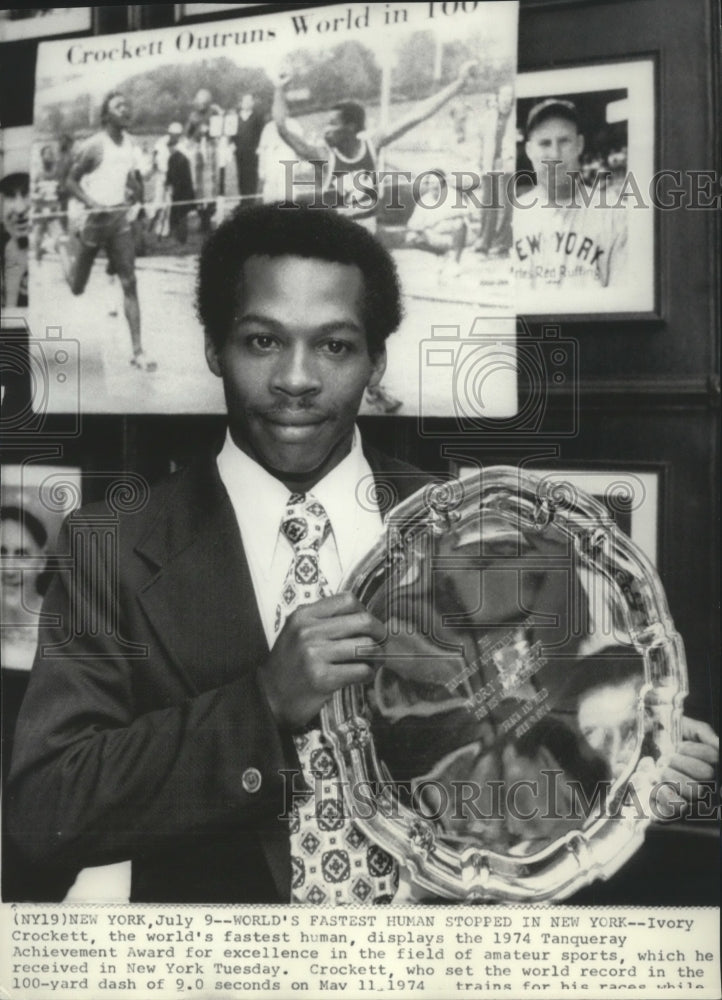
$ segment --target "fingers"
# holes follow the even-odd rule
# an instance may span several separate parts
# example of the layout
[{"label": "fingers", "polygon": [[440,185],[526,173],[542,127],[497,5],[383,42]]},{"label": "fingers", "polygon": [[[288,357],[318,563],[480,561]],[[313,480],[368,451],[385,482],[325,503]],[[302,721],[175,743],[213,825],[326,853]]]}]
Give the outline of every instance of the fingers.
[{"label": "fingers", "polygon": [[299,608],[289,617],[283,628],[298,632],[301,641],[337,640],[356,637],[360,640],[366,640],[366,644],[380,643],[385,639],[387,632],[386,626],[370,613],[359,600],[350,594],[339,594]]},{"label": "fingers", "polygon": [[386,627],[368,612],[364,611],[351,615],[337,616],[318,625],[309,627],[321,638],[332,641],[357,639],[356,645],[373,645],[382,643],[386,635]]},{"label": "fingers", "polygon": [[682,757],[692,757],[705,762],[713,766],[717,763],[718,755],[716,748],[707,744],[692,742],[684,740],[677,749],[676,755]]},{"label": "fingers", "polygon": [[348,662],[329,664],[323,676],[322,690],[329,694],[352,684],[366,684],[373,680],[374,670],[367,664],[360,662]]},{"label": "fingers", "polygon": [[719,737],[708,723],[686,717],[682,718],[682,734],[684,739],[689,740],[693,740],[715,748],[719,752]]},{"label": "fingers", "polygon": [[304,619],[308,618],[325,619],[343,615],[366,611],[365,607],[352,593],[342,592],[332,596],[323,598],[311,604],[303,605],[296,610],[293,617]]},{"label": "fingers", "polygon": [[655,816],[659,819],[670,820],[680,817],[687,809],[687,800],[680,793],[681,783],[668,776],[665,780],[670,784],[661,784],[656,791],[654,807]]},{"label": "fingers", "polygon": [[675,777],[681,775],[683,779],[693,779],[699,782],[712,781],[714,777],[714,763],[694,757],[677,753],[671,759],[668,766],[663,772],[663,776],[667,777],[669,772],[673,772]]},{"label": "fingers", "polygon": [[[373,668],[373,654],[378,648],[371,643],[366,637],[350,637],[337,640],[330,644],[324,651],[327,662],[335,664],[365,662]],[[382,659],[379,654],[379,665]]]}]

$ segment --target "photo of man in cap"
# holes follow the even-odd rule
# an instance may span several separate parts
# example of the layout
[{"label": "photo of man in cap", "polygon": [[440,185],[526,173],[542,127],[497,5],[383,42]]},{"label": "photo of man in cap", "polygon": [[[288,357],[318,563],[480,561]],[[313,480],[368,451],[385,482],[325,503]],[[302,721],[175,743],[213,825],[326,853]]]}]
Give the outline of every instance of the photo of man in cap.
[{"label": "photo of man in cap", "polygon": [[581,157],[585,147],[577,106],[571,101],[550,97],[532,107],[527,117],[525,150],[535,173],[535,184],[530,190],[518,195],[514,217],[514,239],[512,253],[515,280],[521,292],[526,288],[537,289],[553,286],[570,291],[593,290],[619,281],[624,268],[627,240],[627,221],[624,204],[612,197],[605,199],[603,187],[588,189],[583,182]]},{"label": "photo of man in cap", "polygon": [[28,255],[30,227],[29,173],[14,171],[5,175],[0,182],[0,193],[2,204],[2,221],[0,231],[0,239],[2,258],[2,304],[4,308],[23,307],[28,306]]}]

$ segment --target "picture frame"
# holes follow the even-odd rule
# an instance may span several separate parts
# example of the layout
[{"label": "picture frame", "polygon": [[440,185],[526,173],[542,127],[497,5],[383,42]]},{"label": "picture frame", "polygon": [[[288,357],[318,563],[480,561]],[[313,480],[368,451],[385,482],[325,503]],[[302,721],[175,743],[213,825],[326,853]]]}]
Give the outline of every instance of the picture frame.
[{"label": "picture frame", "polygon": [[[527,471],[540,478],[542,484],[553,484],[571,492],[581,490],[590,495],[607,509],[616,526],[627,535],[649,560],[653,567],[659,567],[661,552],[660,540],[661,528],[660,499],[662,495],[662,469],[610,465],[597,467],[566,465],[560,468],[529,466]],[[477,470],[473,466],[452,462],[452,474],[460,478]]]},{"label": "picture frame", "polygon": [[31,668],[36,646],[38,625],[41,619],[40,604],[47,585],[48,553],[52,553],[62,520],[81,505],[81,469],[77,467],[40,464],[26,462],[22,464],[3,464],[0,497],[2,510],[3,558],[3,586],[0,612],[2,629],[2,663],[4,669],[28,672]]},{"label": "picture frame", "polygon": [[191,18],[198,18],[221,13],[231,16],[245,8],[261,8],[268,5],[259,3],[191,3],[187,4],[175,4],[175,22],[181,22]]},{"label": "picture frame", "polygon": [[534,473],[546,481],[567,484],[573,488],[583,490],[606,507],[618,528],[626,534],[642,551],[654,566],[658,567],[660,552],[660,471],[620,468],[583,469],[570,467],[560,469],[533,469]]},{"label": "picture frame", "polygon": [[0,43],[21,40],[87,32],[92,31],[95,8],[89,6],[83,7],[64,6],[64,7],[23,8],[18,7],[0,10]]},{"label": "picture frame", "polygon": [[0,260],[2,295],[2,331],[22,328],[28,312],[29,284],[29,258],[32,251],[33,236],[32,227],[32,194],[30,182],[32,137],[32,125],[3,128],[0,150],[0,236],[2,244]]},{"label": "picture frame", "polygon": [[[575,65],[520,73],[517,78],[517,178],[512,259],[518,312],[532,320],[551,316],[583,321],[617,319],[658,320],[660,311],[660,251],[657,218],[657,68],[655,58],[647,57]],[[582,143],[576,170],[584,183],[577,188],[575,211],[544,196],[529,155],[528,121],[531,111],[556,100],[573,106]]]},{"label": "picture frame", "polygon": [[[126,210],[133,237],[144,365],[135,364],[136,345],[122,314],[128,314],[121,284],[107,269],[101,247],[82,288],[72,294],[69,279],[75,229],[86,224],[82,203],[73,221],[67,207],[67,244],[61,236],[56,252],[29,263],[30,324],[35,330],[57,325],[59,313],[81,343],[84,413],[217,414],[224,411],[220,384],[206,368],[200,324],[194,315],[193,288],[198,256],[205,237],[243,201],[314,201],[373,226],[396,262],[402,286],[405,318],[388,348],[388,363],[381,390],[365,394],[363,414],[442,417],[454,415],[449,386],[459,365],[486,367],[484,415],[506,417],[516,411],[514,306],[508,260],[475,254],[473,244],[482,225],[481,211],[459,186],[479,181],[479,146],[503,124],[513,158],[514,104],[518,9],[515,3],[493,3],[431,19],[426,8],[332,6],[300,11],[262,12],[250,19],[217,20],[102,36],[69,44],[61,40],[39,46],[35,98],[33,163],[44,147],[70,136],[74,156],[89,138],[102,136],[101,107],[110,87],[125,93],[133,113],[127,127],[144,192]],[[362,108],[365,166],[344,173],[326,141],[327,122],[339,100],[353,101]],[[317,177],[312,158],[281,140],[272,117],[275,82],[285,77],[288,131],[321,153],[326,172]],[[258,179],[244,191],[240,102],[250,96],[261,134],[254,139]],[[165,183],[172,129],[191,176],[176,215]],[[485,364],[484,347],[504,341],[505,365]],[[365,189],[352,187],[362,170],[371,177],[376,200],[368,212]],[[429,362],[430,337],[445,341],[433,355],[447,360]],[[126,206],[123,193],[114,202]]]}]

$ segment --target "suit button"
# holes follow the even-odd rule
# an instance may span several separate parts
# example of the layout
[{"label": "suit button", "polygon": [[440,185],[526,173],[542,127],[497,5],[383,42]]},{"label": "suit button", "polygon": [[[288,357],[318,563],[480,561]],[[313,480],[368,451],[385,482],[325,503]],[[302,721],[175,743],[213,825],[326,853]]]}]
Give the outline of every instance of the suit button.
[{"label": "suit button", "polygon": [[242,785],[245,791],[249,793],[255,793],[260,789],[262,782],[262,777],[260,771],[253,767],[245,769],[242,775]]}]

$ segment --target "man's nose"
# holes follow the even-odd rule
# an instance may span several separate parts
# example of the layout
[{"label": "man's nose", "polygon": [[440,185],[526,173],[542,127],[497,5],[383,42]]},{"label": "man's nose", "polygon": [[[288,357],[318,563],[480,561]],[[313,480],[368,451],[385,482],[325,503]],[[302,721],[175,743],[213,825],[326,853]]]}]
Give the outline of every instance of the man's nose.
[{"label": "man's nose", "polygon": [[275,369],[273,378],[274,388],[289,395],[298,396],[318,392],[321,387],[321,378],[317,359],[313,351],[304,345],[295,345],[281,352]]}]

